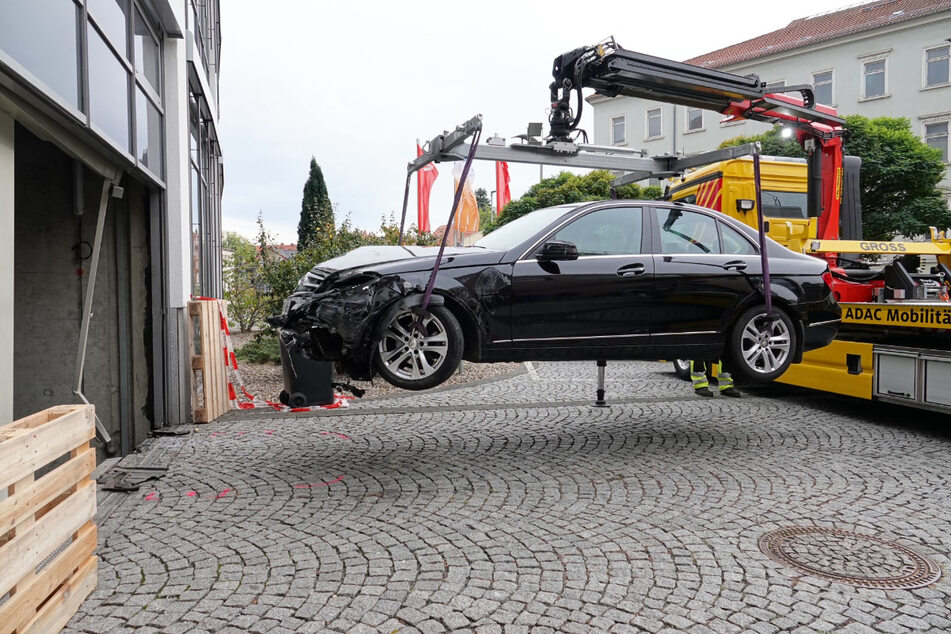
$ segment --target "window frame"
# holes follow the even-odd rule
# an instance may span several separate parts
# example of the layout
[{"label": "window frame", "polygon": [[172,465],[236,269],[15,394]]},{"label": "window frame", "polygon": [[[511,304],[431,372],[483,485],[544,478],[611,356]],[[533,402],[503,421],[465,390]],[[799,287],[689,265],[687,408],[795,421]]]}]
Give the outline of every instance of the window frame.
[{"label": "window frame", "polygon": [[[638,204],[624,205],[614,205],[608,204],[576,215],[561,224],[549,232],[536,246],[531,249],[532,257],[537,256],[544,244],[550,240],[556,239],[558,234],[578,222],[592,215],[613,210],[625,210],[632,214],[636,209],[640,219],[640,250],[635,253],[624,253],[586,254],[579,249],[579,259],[598,258],[611,258],[626,257],[651,254],[652,240],[650,236],[650,224],[647,218],[650,207]],[[573,243],[577,247],[578,243]]]},{"label": "window frame", "polygon": [[[613,116],[610,118],[611,124],[611,144],[616,146],[627,145],[626,126],[626,115],[622,114],[622,115]],[[615,132],[618,122],[620,122],[621,128],[621,140],[619,141],[615,139]]]},{"label": "window frame", "polygon": [[[951,113],[941,116],[922,118],[921,129],[921,138],[923,142],[932,147],[928,141],[929,138],[939,138],[944,137],[946,146],[945,150],[944,165],[951,165]],[[928,134],[928,126],[937,125],[941,125],[941,123],[949,127],[943,134],[931,135]]]},{"label": "window frame", "polygon": [[[686,107],[685,108],[684,134],[691,134],[705,131],[705,124],[704,111],[702,108]],[[690,114],[692,110],[698,111],[700,114],[700,126],[697,128],[690,128]]]},{"label": "window frame", "polygon": [[[643,140],[647,141],[661,139],[664,137],[663,130],[663,107],[645,109],[645,128],[644,132],[645,136]],[[650,136],[650,129],[651,113],[657,111],[659,120],[659,134],[654,136]]]},{"label": "window frame", "polygon": [[[945,87],[951,85],[951,43],[947,43],[924,47],[922,50],[922,79],[921,90],[927,90]],[[945,58],[948,60],[948,75],[943,82],[932,84],[928,84],[928,52],[946,48],[948,52]]]},{"label": "window frame", "polygon": [[[891,49],[858,56],[859,63],[860,95],[858,101],[862,102],[886,98],[890,97],[889,87],[889,61]],[[883,63],[883,90],[882,94],[869,96],[867,93],[867,80],[866,65],[882,61]]]},{"label": "window frame", "polygon": [[830,87],[830,98],[829,103],[823,103],[816,98],[816,103],[829,106],[835,107],[836,103],[835,94],[835,72],[834,68],[816,71],[811,73],[812,83],[814,91],[818,84],[815,79],[817,75],[828,73],[830,76],[828,83]]}]

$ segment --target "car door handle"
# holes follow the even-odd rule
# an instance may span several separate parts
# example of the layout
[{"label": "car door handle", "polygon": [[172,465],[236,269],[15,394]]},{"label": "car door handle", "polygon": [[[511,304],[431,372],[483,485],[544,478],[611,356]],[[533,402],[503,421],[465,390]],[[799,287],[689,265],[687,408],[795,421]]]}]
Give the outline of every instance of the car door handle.
[{"label": "car door handle", "polygon": [[617,275],[624,277],[631,277],[644,274],[646,269],[643,264],[639,263],[628,265],[622,267],[617,270]]},{"label": "car door handle", "polygon": [[736,260],[734,261],[730,261],[723,264],[722,268],[729,270],[744,271],[747,267],[747,262],[742,260]]}]

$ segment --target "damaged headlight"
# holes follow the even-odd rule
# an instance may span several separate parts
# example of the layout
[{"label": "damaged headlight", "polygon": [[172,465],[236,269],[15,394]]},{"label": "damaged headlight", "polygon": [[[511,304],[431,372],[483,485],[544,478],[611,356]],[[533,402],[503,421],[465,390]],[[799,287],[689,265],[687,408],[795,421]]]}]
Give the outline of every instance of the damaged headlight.
[{"label": "damaged headlight", "polygon": [[284,300],[282,307],[282,315],[288,315],[290,311],[297,304],[294,298],[289,297]]}]

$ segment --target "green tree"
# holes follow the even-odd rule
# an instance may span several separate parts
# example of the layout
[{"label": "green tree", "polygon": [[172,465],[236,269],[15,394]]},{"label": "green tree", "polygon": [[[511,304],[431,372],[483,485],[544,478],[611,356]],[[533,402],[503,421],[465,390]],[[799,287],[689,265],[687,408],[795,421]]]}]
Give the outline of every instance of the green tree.
[{"label": "green tree", "polygon": [[[909,120],[904,118],[881,117],[872,119],[856,115],[846,116],[846,126],[851,134],[844,144],[844,153],[862,158],[861,176],[863,223],[863,236],[869,240],[888,240],[898,235],[917,239],[927,234],[929,225],[942,229],[951,228],[951,211],[937,186],[943,176],[945,168],[939,150],[929,146],[913,134]],[[763,143],[763,154],[803,157],[804,153],[795,141],[782,139],[780,127],[775,128],[763,134],[751,137],[739,137],[725,142],[722,147],[757,141]]]},{"label": "green tree", "polygon": [[495,216],[495,207],[492,203],[490,197],[485,188],[478,188],[474,191],[479,212],[480,220],[479,227],[483,234],[490,232],[494,228]]},{"label": "green tree", "polygon": [[241,332],[247,332],[263,324],[263,319],[268,315],[266,297],[260,291],[260,263],[259,252],[249,240],[234,232],[227,232],[222,243],[223,250],[227,252],[223,265],[224,299],[229,302],[228,309],[229,317]]},{"label": "green tree", "polygon": [[332,234],[335,226],[334,212],[322,172],[314,157],[311,158],[309,176],[304,186],[298,230],[298,250],[306,250],[313,244],[325,239],[324,234]]},{"label": "green tree", "polygon": [[[538,209],[563,204],[610,199],[610,185],[615,176],[606,170],[596,170],[584,175],[579,175],[568,172],[562,172],[553,177],[545,179],[534,185],[521,197],[510,202],[504,209],[497,222],[498,225],[503,225],[525,214]],[[656,186],[641,187],[635,184],[618,187],[617,194],[618,199],[656,199],[662,196],[662,190]]]}]

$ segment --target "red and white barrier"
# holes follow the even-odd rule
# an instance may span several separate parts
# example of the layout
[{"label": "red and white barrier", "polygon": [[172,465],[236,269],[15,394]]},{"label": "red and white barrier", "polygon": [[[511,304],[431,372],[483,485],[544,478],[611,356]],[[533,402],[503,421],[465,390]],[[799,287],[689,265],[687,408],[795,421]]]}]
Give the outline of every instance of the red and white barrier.
[{"label": "red and white barrier", "polygon": [[[223,335],[223,350],[225,365],[228,370],[228,391],[232,409],[245,409],[270,408],[280,412],[304,412],[344,407],[348,407],[353,396],[335,393],[334,403],[327,405],[293,408],[280,403],[254,397],[248,390],[240,372],[237,358],[231,341],[230,330],[223,308],[221,299],[196,296],[191,296],[194,301],[212,301],[217,302],[219,311],[220,324]],[[235,388],[235,384],[240,390],[240,394]]]}]

